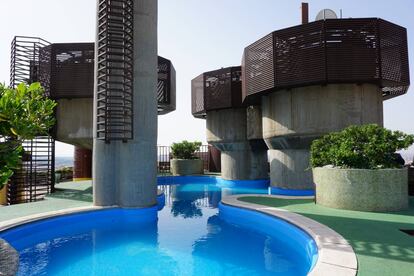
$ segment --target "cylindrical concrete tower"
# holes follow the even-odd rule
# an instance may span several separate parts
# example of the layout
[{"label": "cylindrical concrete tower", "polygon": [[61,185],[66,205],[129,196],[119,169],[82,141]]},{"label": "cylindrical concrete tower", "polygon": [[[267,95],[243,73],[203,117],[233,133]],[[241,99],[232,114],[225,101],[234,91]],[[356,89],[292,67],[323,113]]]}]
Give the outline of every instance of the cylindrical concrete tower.
[{"label": "cylindrical concrete tower", "polygon": [[255,116],[257,112],[248,112],[249,109],[258,110],[253,108],[248,108],[241,103],[241,67],[230,67],[204,73],[192,80],[193,115],[196,117],[205,117],[207,126],[207,142],[221,151],[221,175],[224,179],[233,180],[244,180],[263,179],[268,178],[266,146],[262,138],[262,134],[255,132],[255,125],[261,125],[261,117]]},{"label": "cylindrical concrete tower", "polygon": [[124,207],[143,207],[156,204],[156,177],[157,109],[157,1],[151,0],[136,0],[118,1],[98,0],[97,44],[95,42],[95,67],[94,122],[93,169],[93,180],[94,204],[102,206],[117,205]]},{"label": "cylindrical concrete tower", "polygon": [[305,24],[273,32],[245,48],[242,67],[243,75],[243,103],[261,100],[263,136],[270,150],[271,186],[276,189],[312,190],[314,186],[309,166],[310,146],[313,140],[327,133],[340,130],[350,125],[358,125],[372,123],[382,125],[383,119],[382,100],[406,93],[409,82],[406,29],[381,19],[370,18],[366,19],[328,19]]}]

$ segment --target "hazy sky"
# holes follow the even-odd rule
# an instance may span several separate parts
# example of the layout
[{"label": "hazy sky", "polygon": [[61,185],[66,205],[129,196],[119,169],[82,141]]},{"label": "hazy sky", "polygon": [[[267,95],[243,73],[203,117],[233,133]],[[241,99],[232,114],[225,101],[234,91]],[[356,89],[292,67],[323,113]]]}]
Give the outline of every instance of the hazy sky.
[{"label": "hazy sky", "polygon": [[[159,0],[159,55],[171,59],[177,72],[177,110],[167,115],[159,116],[158,144],[165,145],[184,139],[205,141],[205,121],[193,118],[191,114],[191,92],[190,83],[191,79],[203,72],[223,67],[240,65],[243,48],[274,30],[300,24],[300,1],[262,0]],[[0,80],[9,83],[10,43],[14,35],[39,36],[51,42],[90,42],[94,40],[95,28],[95,0],[0,0]],[[338,13],[341,8],[344,17],[380,17],[408,28],[409,50],[410,60],[413,61],[414,22],[413,17],[414,1],[410,0],[377,1],[353,0],[334,1],[322,0],[310,0],[309,4],[310,8],[310,20],[314,19],[318,11],[324,8],[330,8]],[[414,95],[412,87],[406,95],[386,101],[384,105],[384,123],[386,127],[414,134]],[[72,147],[59,144],[57,148],[57,155],[70,155],[73,151]],[[413,80],[412,66],[409,72]]]}]

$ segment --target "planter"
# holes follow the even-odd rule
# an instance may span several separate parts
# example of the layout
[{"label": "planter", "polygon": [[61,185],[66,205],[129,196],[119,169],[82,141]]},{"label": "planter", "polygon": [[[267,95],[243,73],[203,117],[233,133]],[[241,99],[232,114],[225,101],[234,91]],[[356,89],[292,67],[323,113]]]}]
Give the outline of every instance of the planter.
[{"label": "planter", "polygon": [[204,168],[203,160],[199,159],[172,159],[171,162],[171,173],[174,175],[186,175],[203,174],[204,170],[203,166]]},{"label": "planter", "polygon": [[7,205],[7,185],[8,184],[4,185],[2,189],[0,191],[0,205]]},{"label": "planter", "polygon": [[316,187],[316,202],[321,205],[333,208],[363,211],[394,211],[408,209],[408,176],[407,169],[381,169],[377,170],[359,169],[313,168],[313,177]]}]

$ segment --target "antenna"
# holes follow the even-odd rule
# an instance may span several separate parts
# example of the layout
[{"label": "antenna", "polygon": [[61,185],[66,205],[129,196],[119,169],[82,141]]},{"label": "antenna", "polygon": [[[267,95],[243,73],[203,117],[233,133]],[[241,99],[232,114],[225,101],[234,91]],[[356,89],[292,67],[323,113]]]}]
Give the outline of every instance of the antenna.
[{"label": "antenna", "polygon": [[320,11],[319,12],[315,19],[315,21],[329,19],[336,19],[338,18],[336,14],[333,10],[329,9],[324,9]]}]

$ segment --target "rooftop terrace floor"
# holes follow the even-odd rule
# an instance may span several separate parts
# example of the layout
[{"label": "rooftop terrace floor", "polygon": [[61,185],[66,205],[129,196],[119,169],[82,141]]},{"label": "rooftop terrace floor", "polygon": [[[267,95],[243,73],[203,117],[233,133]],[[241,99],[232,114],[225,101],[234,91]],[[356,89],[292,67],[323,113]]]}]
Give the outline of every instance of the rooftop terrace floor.
[{"label": "rooftop terrace floor", "polygon": [[296,199],[294,200],[260,197],[252,197],[240,197],[239,200],[278,208],[282,208],[305,216],[315,220],[333,229],[347,239],[352,246],[357,256],[358,262],[358,275],[414,275],[414,237],[400,231],[400,229],[409,229],[414,230],[414,197],[410,197],[410,206],[409,210],[399,212],[385,213],[362,212],[334,209],[317,205],[311,200]]},{"label": "rooftop terrace floor", "polygon": [[[240,196],[240,200],[253,203],[285,209],[308,217],[326,225],[336,231],[349,241],[357,255],[358,261],[358,275],[414,275],[414,237],[400,231],[400,229],[414,229],[414,197],[410,197],[410,208],[406,211],[387,213],[376,213],[341,210],[329,208],[314,204],[313,200],[296,199],[292,200],[261,197]],[[56,185],[56,193],[50,195],[44,200],[32,203],[14,205],[12,206],[0,207],[0,222],[20,217],[78,207],[92,206],[92,190],[91,181],[81,181],[77,182],[66,182]]]}]

